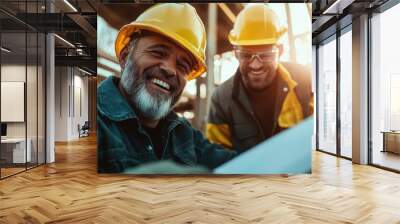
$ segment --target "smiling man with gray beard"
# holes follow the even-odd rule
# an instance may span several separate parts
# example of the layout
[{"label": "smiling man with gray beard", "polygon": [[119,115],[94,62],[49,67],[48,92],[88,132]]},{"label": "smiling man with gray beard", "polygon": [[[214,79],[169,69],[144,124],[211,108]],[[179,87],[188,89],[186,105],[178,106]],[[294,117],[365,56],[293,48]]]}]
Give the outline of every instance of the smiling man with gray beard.
[{"label": "smiling man with gray beard", "polygon": [[99,85],[97,97],[97,116],[98,172],[103,173],[117,173],[124,172],[140,165],[165,160],[188,166],[201,166],[212,169],[233,158],[236,154],[206,140],[201,132],[193,128],[187,120],[176,115],[172,109],[180,97],[187,82],[196,78],[205,72],[205,49],[206,43],[204,26],[194,8],[188,4],[166,3],[153,6],[144,12],[133,22],[122,27],[118,34],[115,45],[116,54],[122,69],[121,78],[109,77]]},{"label": "smiling man with gray beard", "polygon": [[[156,93],[154,96],[150,94],[146,87],[146,77],[154,77],[154,75],[149,72],[145,72],[141,77],[137,72],[133,64],[132,57],[134,50],[132,45],[121,78],[120,85],[119,85],[121,92],[125,93],[129,101],[133,103],[133,105],[144,117],[156,120],[160,119],[166,116],[170,111],[172,104],[172,97],[168,95]],[[165,70],[160,70],[155,67],[152,72],[161,74]],[[176,97],[175,102],[179,99]]]}]

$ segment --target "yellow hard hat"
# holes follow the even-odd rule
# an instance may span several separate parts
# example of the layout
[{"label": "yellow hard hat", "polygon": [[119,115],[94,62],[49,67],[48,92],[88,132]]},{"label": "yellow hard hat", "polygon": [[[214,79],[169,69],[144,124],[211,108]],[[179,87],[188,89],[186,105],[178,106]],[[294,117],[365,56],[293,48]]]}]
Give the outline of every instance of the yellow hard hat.
[{"label": "yellow hard hat", "polygon": [[286,28],[280,26],[279,22],[278,17],[275,12],[265,4],[261,3],[259,4],[250,4],[245,7],[238,15],[234,23],[234,27],[230,32],[228,37],[231,44],[234,45],[257,45],[276,44],[283,35],[287,30]]},{"label": "yellow hard hat", "polygon": [[197,13],[194,7],[186,3],[165,3],[163,4],[156,4],[145,11],[134,21],[122,27],[117,36],[115,43],[115,50],[117,58],[119,58],[120,53],[129,42],[133,32],[140,30],[146,30],[161,34],[167,37],[191,53],[196,58],[198,67],[188,75],[188,80],[196,78],[206,71],[205,59],[206,37],[205,27]]}]

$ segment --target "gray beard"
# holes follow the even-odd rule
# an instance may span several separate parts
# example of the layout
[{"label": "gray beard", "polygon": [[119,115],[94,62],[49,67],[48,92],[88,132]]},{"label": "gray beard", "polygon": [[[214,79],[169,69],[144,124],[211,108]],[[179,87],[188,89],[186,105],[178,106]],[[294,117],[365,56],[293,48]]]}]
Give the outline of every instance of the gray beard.
[{"label": "gray beard", "polygon": [[138,111],[143,117],[148,118],[154,120],[158,120],[165,117],[172,109],[172,97],[162,94],[158,94],[155,96],[149,93],[146,87],[146,80],[144,77],[140,78],[138,73],[134,68],[131,58],[129,53],[127,61],[120,80],[122,86],[128,95],[132,104]]}]

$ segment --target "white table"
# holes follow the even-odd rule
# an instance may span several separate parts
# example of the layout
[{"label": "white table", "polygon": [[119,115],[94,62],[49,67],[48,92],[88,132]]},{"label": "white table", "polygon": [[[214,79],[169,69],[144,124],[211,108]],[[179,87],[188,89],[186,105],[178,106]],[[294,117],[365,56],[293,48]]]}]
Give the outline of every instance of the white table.
[{"label": "white table", "polygon": [[2,151],[3,152],[4,152],[11,149],[8,147],[11,147],[12,153],[12,163],[20,163],[31,162],[31,145],[32,143],[30,138],[27,138],[27,143],[26,152],[25,149],[25,138],[7,138],[5,139],[1,139]]}]

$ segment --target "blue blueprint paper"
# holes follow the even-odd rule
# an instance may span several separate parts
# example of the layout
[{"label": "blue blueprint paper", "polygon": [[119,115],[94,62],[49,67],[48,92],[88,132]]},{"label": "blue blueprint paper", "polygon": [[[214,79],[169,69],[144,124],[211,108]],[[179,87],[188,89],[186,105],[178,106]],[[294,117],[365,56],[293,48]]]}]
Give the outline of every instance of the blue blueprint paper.
[{"label": "blue blueprint paper", "polygon": [[259,144],[230,161],[218,167],[214,171],[214,173],[219,174],[290,174],[311,173],[311,155],[313,126],[313,117],[311,116],[299,124],[286,130]]}]

